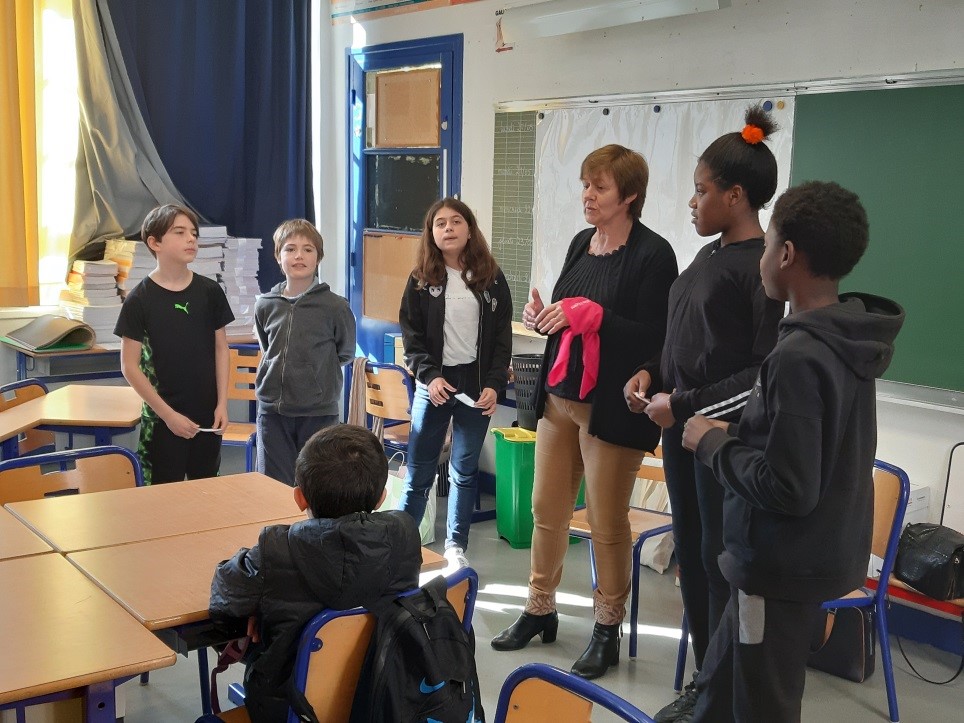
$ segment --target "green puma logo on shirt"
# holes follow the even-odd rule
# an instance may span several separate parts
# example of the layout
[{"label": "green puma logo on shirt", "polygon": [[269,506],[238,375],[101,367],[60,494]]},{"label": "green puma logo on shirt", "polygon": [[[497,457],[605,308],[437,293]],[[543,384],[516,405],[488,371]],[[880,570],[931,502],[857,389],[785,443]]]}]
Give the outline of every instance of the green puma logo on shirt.
[{"label": "green puma logo on shirt", "polygon": [[189,302],[186,302],[183,304],[174,303],[174,307],[176,310],[180,310],[184,311],[184,313],[189,315],[189,311],[188,308]]}]

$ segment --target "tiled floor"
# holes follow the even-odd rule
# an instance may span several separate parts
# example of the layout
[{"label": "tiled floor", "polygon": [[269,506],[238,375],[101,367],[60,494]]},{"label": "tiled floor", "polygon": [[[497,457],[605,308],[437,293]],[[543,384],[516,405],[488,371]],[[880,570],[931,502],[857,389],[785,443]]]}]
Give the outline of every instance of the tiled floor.
[{"label": "tiled floor", "polygon": [[[557,642],[545,646],[536,639],[525,650],[498,654],[487,642],[517,617],[524,601],[529,562],[528,550],[514,550],[497,536],[495,521],[474,524],[467,556],[481,578],[475,622],[478,667],[485,708],[490,719],[495,711],[498,692],[508,672],[527,661],[544,662],[568,669],[584,648],[592,628],[586,543],[570,546],[559,598],[560,630]],[[624,637],[621,664],[598,682],[652,714],[671,699],[681,610],[678,590],[669,571],[663,576],[644,568],[642,575],[639,654],[636,660],[628,660],[628,641]],[[125,686],[127,723],[191,722],[200,714],[196,660],[180,659],[175,667],[153,673],[149,686],[142,687],[133,681]],[[804,721],[854,722],[887,720],[887,707],[882,672],[878,671],[864,684],[856,684],[816,672],[809,672],[803,711]],[[902,720],[910,723],[951,720],[960,714],[964,677],[947,686],[932,686],[914,677],[894,644],[896,681]],[[905,643],[905,649],[922,671],[938,678],[949,677],[959,661],[929,646]],[[240,669],[221,676],[222,686],[240,676]],[[612,720],[599,714],[594,721]]]}]

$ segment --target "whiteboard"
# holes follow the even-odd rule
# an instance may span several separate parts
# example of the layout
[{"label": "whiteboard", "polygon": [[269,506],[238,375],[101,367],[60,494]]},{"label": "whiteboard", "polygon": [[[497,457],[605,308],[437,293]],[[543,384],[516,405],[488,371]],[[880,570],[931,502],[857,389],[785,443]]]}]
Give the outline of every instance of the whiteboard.
[{"label": "whiteboard", "polygon": [[[547,300],[562,268],[568,246],[574,235],[587,226],[582,214],[580,166],[590,151],[615,142],[642,153],[650,166],[650,178],[641,221],[669,241],[676,253],[680,271],[689,265],[698,250],[712,238],[699,238],[692,226],[688,203],[693,194],[693,175],[700,153],[714,140],[725,133],[742,130],[746,107],[758,101],[773,101],[772,115],[781,128],[767,142],[778,161],[777,197],[789,184],[794,111],[794,96],[636,104],[604,108],[600,106],[545,110],[536,125],[536,172],[531,282]],[[761,222],[766,229],[770,212],[761,213]]]}]

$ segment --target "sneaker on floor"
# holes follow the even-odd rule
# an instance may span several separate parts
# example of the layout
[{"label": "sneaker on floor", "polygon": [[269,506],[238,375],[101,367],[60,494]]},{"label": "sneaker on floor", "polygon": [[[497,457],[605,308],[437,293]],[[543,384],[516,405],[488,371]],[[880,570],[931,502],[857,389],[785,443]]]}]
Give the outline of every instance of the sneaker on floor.
[{"label": "sneaker on floor", "polygon": [[692,681],[684,687],[683,691],[676,700],[662,708],[654,717],[655,723],[682,723],[691,719],[698,699],[698,694],[695,682],[698,673],[694,672]]},{"label": "sneaker on floor", "polygon": [[454,546],[445,548],[443,555],[451,567],[465,568],[469,566],[469,564],[462,547]]}]

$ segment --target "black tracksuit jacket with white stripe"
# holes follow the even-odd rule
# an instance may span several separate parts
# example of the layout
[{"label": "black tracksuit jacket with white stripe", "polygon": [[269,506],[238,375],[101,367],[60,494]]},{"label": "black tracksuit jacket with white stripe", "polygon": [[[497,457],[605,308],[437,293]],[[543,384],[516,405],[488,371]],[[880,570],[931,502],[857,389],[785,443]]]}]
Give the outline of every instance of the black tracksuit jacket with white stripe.
[{"label": "black tracksuit jacket with white stripe", "polygon": [[776,344],[778,323],[783,316],[784,304],[767,298],[761,283],[759,263],[764,247],[763,239],[757,238],[721,246],[720,238],[704,246],[670,288],[667,329],[660,365],[663,391],[672,392],[671,404],[676,421],[681,423],[696,413],[729,422],[738,421],[763,361]]}]

